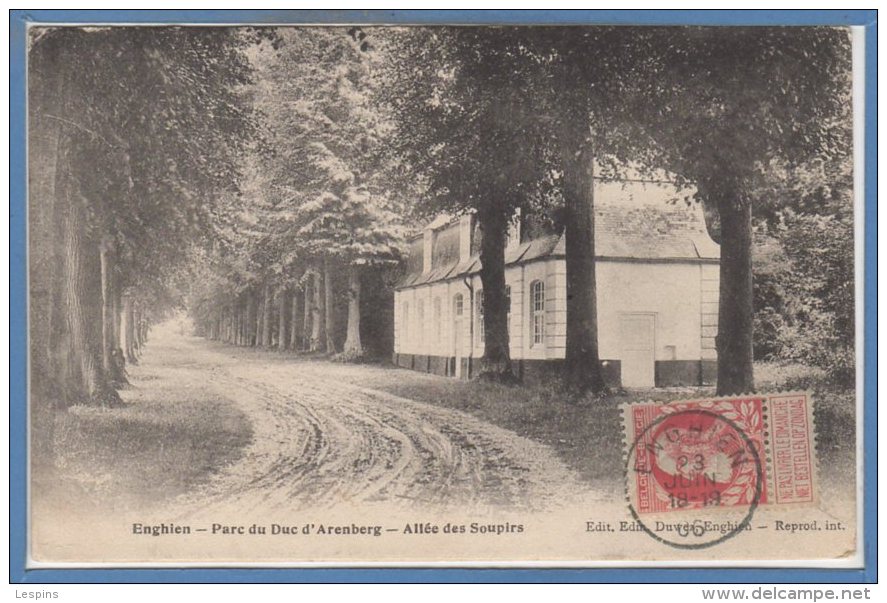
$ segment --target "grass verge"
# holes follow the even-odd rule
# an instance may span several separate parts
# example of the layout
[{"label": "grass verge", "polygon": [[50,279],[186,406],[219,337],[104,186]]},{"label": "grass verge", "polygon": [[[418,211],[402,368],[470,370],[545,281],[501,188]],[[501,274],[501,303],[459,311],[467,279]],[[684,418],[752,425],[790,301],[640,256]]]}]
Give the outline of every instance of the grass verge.
[{"label": "grass verge", "polygon": [[83,511],[104,512],[129,509],[146,509],[163,505],[182,493],[206,481],[217,471],[240,457],[243,449],[253,438],[248,418],[230,402],[219,398],[201,386],[174,389],[165,383],[163,377],[147,376],[134,380],[136,386],[120,392],[125,404],[117,408],[77,407],[53,415],[48,445],[36,447],[32,465],[32,497],[36,511],[58,507]]},{"label": "grass verge", "polygon": [[[481,381],[465,382],[393,368],[361,375],[360,385],[411,399],[467,412],[481,419],[552,447],[561,459],[584,479],[600,488],[614,490],[622,488],[623,448],[620,404],[642,401],[668,401],[714,396],[714,387],[689,387],[631,391],[617,390],[598,397],[588,396],[579,400],[571,400],[555,382],[544,385],[517,387]],[[830,387],[816,370],[797,365],[787,366],[762,365],[756,365],[758,391],[808,390],[812,392],[816,417],[820,466],[827,476],[843,476],[842,481],[853,472],[855,446],[855,392]]]}]

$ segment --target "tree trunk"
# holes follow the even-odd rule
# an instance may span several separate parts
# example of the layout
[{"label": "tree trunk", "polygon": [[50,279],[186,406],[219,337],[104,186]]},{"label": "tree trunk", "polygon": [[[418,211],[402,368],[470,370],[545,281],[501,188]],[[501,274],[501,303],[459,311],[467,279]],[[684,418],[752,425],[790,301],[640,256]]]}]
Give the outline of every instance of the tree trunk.
[{"label": "tree trunk", "polygon": [[311,288],[312,295],[311,314],[311,328],[310,351],[314,352],[320,350],[323,336],[322,311],[323,290],[321,284],[322,279],[319,270],[312,273],[313,282]]},{"label": "tree trunk", "polygon": [[306,351],[311,350],[314,339],[314,331],[315,327],[313,321],[314,316],[313,303],[314,298],[312,284],[313,278],[307,279],[304,284],[303,323],[303,342],[302,349]]},{"label": "tree trunk", "polygon": [[123,348],[123,356],[127,362],[132,362],[129,352],[129,341],[126,333],[127,325],[129,324],[130,300],[129,295],[124,293],[120,301],[120,347]]},{"label": "tree trunk", "polygon": [[[51,229],[50,240],[45,243],[52,251],[47,259],[46,276],[49,280],[49,297],[45,354],[37,354],[45,359],[45,363],[34,362],[34,380],[46,381],[47,395],[51,397],[50,405],[54,408],[66,406],[68,382],[71,376],[67,350],[70,340],[65,311],[66,258],[65,239],[66,217],[69,210],[65,206],[66,202],[67,170],[62,166],[68,161],[66,152],[69,139],[59,130],[59,139],[57,143],[57,159],[54,167],[55,173],[51,194]],[[36,266],[37,258],[30,258],[32,283],[37,281]],[[38,330],[32,345],[39,345],[40,335]],[[41,380],[41,368],[47,371]],[[36,316],[31,315],[30,322],[36,321]],[[35,196],[36,192],[29,192],[30,197]],[[34,187],[33,183],[29,181],[29,187]],[[32,297],[35,294],[32,284]],[[31,171],[36,168],[32,164]],[[32,313],[36,309],[32,306]],[[31,239],[35,238],[32,232]]]},{"label": "tree trunk", "polygon": [[[61,184],[61,179],[57,179],[55,195],[60,198],[55,201],[54,218],[54,232],[56,239],[53,244],[54,250],[51,295],[52,299],[49,320],[49,348],[48,353],[50,360],[51,379],[55,386],[53,394],[58,406],[64,407],[69,405],[68,391],[73,377],[71,359],[69,347],[71,336],[68,326],[67,311],[67,276],[66,272],[67,258],[66,240],[67,216],[70,210],[64,206],[68,201],[64,188],[66,184]],[[59,172],[65,172],[60,166]]]},{"label": "tree trunk", "polygon": [[129,331],[131,322],[132,302],[130,295],[127,293],[123,295],[122,302],[120,339],[126,361],[132,365],[134,358],[131,347],[131,339]]},{"label": "tree trunk", "polygon": [[286,287],[281,287],[278,291],[278,338],[277,342],[279,351],[283,351],[287,349],[289,345],[290,332],[289,325],[289,320],[290,316],[288,304],[288,291]]},{"label": "tree trunk", "polygon": [[[62,39],[44,39],[41,44],[35,44],[29,57],[28,96],[28,207],[27,211],[28,277],[28,323],[30,446],[32,469],[36,463],[46,461],[50,463],[55,452],[55,411],[68,405],[72,364],[68,350],[70,339],[64,303],[66,277],[64,270],[66,251],[64,241],[69,155],[72,139],[60,121],[47,119],[46,115],[70,115],[71,98],[71,81],[76,76],[65,59],[69,51]],[[51,69],[40,69],[41,65],[53,65]]]},{"label": "tree trunk", "polygon": [[127,339],[133,360],[131,361],[137,364],[140,351],[138,347],[136,331],[137,333],[137,325],[136,300],[130,298],[130,311],[128,319],[128,324]]},{"label": "tree trunk", "polygon": [[109,237],[103,237],[99,244],[101,280],[102,304],[102,368],[109,377],[113,372],[112,361],[113,345],[112,338],[112,306],[110,290],[111,269],[109,257],[113,243]]},{"label": "tree trunk", "polygon": [[240,311],[240,300],[236,297],[231,301],[230,312],[230,319],[231,329],[228,342],[233,345],[238,345],[239,337]]},{"label": "tree trunk", "polygon": [[141,318],[139,324],[139,339],[142,346],[147,343],[148,339],[149,326],[148,325],[148,312],[141,312]]},{"label": "tree trunk", "polygon": [[264,292],[264,287],[256,293],[256,330],[255,347],[262,347],[264,344],[263,336],[264,332],[263,326],[264,320],[264,311],[265,307],[263,294]]},{"label": "tree trunk", "polygon": [[248,293],[248,307],[247,311],[248,323],[248,338],[247,345],[251,347],[258,345],[259,335],[259,329],[258,331],[259,322],[258,293],[252,291]]},{"label": "tree trunk", "polygon": [[116,319],[116,301],[115,246],[112,238],[108,236],[103,236],[99,244],[100,269],[101,283],[101,300],[102,366],[106,379],[112,383],[125,383],[126,379],[118,355],[118,347],[116,339],[117,328]]},{"label": "tree trunk", "polygon": [[507,316],[507,301],[505,293],[505,250],[508,216],[492,207],[490,211],[478,212],[479,225],[482,231],[481,244],[481,276],[483,295],[482,303],[484,327],[484,354],[481,360],[479,377],[489,379],[510,381],[515,380],[511,365]]},{"label": "tree trunk", "polygon": [[752,218],[751,203],[739,200],[739,195],[724,191],[718,202],[721,225],[721,249],[718,333],[716,339],[718,373],[717,395],[729,395],[750,393],[754,391],[753,365],[753,298],[752,247]]},{"label": "tree trunk", "polygon": [[274,288],[270,285],[266,283],[264,287],[264,294],[262,314],[262,346],[269,347],[272,345],[271,333],[272,317],[272,305],[274,293]]},{"label": "tree trunk", "polygon": [[238,345],[243,346],[248,345],[248,299],[241,293],[238,306],[239,308],[239,316],[238,341],[239,341]]},{"label": "tree trunk", "polygon": [[64,273],[65,277],[65,300],[66,319],[69,337],[68,358],[69,368],[66,372],[74,378],[67,380],[70,398],[81,402],[107,404],[119,401],[116,393],[111,388],[102,369],[103,331],[103,312],[101,264],[97,245],[86,240],[85,199],[72,197],[70,180],[65,187],[67,206],[64,243],[65,251]]},{"label": "tree trunk", "polygon": [[113,305],[114,327],[113,331],[114,335],[114,345],[121,359],[125,361],[122,354],[121,321],[122,323],[122,294],[120,290],[120,277],[118,273],[115,277],[113,291]]},{"label": "tree trunk", "polygon": [[240,311],[239,338],[239,346],[248,346],[248,327],[249,323],[248,308],[248,298],[241,294],[239,303]]},{"label": "tree trunk", "polygon": [[126,360],[121,337],[121,327],[122,305],[121,276],[118,270],[113,271],[112,289],[113,323],[112,333],[113,339],[113,352],[112,357],[114,365],[116,382],[122,384],[128,384],[125,367]]},{"label": "tree trunk", "polygon": [[132,364],[137,364],[137,359],[135,354],[133,320],[133,300],[130,294],[123,295],[123,307],[121,333],[122,333],[121,340],[123,344],[124,354],[128,363]]},{"label": "tree trunk", "polygon": [[264,341],[263,336],[264,334],[264,317],[265,305],[263,296],[265,289],[263,286],[256,294],[257,298],[256,307],[256,347],[264,347]]},{"label": "tree trunk", "polygon": [[115,303],[115,326],[114,349],[114,358],[116,370],[118,371],[118,379],[120,383],[128,383],[126,372],[126,355],[121,337],[122,321],[122,300],[118,294]]},{"label": "tree trunk", "polygon": [[324,287],[324,313],[325,351],[329,354],[336,354],[336,349],[334,338],[335,333],[334,316],[334,308],[332,281],[329,258],[324,258],[324,275],[323,279]]},{"label": "tree trunk", "polygon": [[244,299],[239,298],[236,305],[237,319],[237,328],[235,337],[236,337],[235,343],[239,346],[244,346],[246,339],[245,327],[246,323],[246,303]]},{"label": "tree trunk", "polygon": [[364,351],[362,346],[360,334],[360,297],[361,289],[360,266],[352,264],[349,270],[348,297],[348,312],[347,333],[344,345],[344,353],[349,356],[354,357],[358,357],[363,356]]},{"label": "tree trunk", "polygon": [[302,297],[298,288],[294,286],[292,293],[291,312],[292,314],[290,322],[291,333],[290,336],[290,349],[295,350],[301,349],[301,341],[304,325],[300,324],[302,316],[299,305],[299,299]]},{"label": "tree trunk", "polygon": [[576,124],[587,123],[586,119],[567,124],[562,130],[561,155],[564,178],[566,265],[566,324],[565,377],[567,383],[581,392],[589,391],[600,392],[605,388],[600,363],[598,342],[593,182],[594,168],[593,148],[587,137],[587,127],[577,129]]},{"label": "tree trunk", "polygon": [[132,339],[135,352],[137,357],[141,355],[142,351],[141,346],[140,336],[141,308],[138,303],[134,302],[133,318],[132,331],[133,337]]}]

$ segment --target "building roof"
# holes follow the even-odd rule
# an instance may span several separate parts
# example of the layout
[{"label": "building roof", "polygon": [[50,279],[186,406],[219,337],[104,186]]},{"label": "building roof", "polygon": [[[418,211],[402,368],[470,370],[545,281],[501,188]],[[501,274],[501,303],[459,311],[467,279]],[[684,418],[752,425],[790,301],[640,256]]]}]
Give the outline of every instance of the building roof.
[{"label": "building roof", "polygon": [[[597,259],[658,262],[663,261],[710,262],[719,260],[721,250],[708,234],[701,206],[693,201],[688,202],[668,183],[638,182],[615,182],[595,184],[595,250]],[[432,249],[432,267],[426,274],[422,272],[423,239],[416,238],[410,247],[406,273],[396,287],[403,288],[475,274],[480,271],[480,258],[476,255],[459,263],[459,222],[448,221],[436,230]],[[505,258],[506,265],[519,264],[554,257],[565,257],[565,236],[553,234],[522,242],[506,249]]]}]

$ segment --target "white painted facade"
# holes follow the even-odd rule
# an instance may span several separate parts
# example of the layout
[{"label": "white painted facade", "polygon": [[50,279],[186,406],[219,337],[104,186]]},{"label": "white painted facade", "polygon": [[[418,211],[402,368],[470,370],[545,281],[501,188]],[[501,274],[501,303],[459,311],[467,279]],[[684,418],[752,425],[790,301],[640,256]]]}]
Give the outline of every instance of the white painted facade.
[{"label": "white painted facade", "polygon": [[[717,247],[705,232],[705,240],[693,242],[689,249],[705,250],[694,257],[631,257],[599,256],[596,265],[600,357],[604,360],[620,360],[623,384],[652,387],[656,362],[714,360],[717,322],[718,277]],[[403,355],[480,359],[484,351],[481,297],[483,288],[476,266],[466,274],[400,288],[395,293],[395,354]],[[510,297],[509,331],[511,359],[548,360],[564,359],[566,339],[566,266],[562,240],[550,254],[506,265],[505,277]],[[460,223],[459,263],[468,262],[471,229],[466,227]],[[423,273],[432,270],[430,241],[433,234],[425,230]],[[700,210],[692,237],[701,237],[702,216]],[[605,249],[623,250],[618,241],[604,244]],[[534,282],[544,287],[544,302],[537,287],[534,304]],[[515,236],[508,241],[511,251],[520,242]],[[458,376],[462,363],[455,361]]]},{"label": "white painted facade", "polygon": [[[714,339],[717,323],[718,266],[713,264],[643,263],[613,260],[597,260],[599,343],[601,357],[617,359],[621,357],[620,315],[649,313],[655,317],[655,360],[669,360],[693,358],[714,359]],[[478,295],[483,289],[479,274],[400,290],[395,293],[395,352],[422,355],[457,356],[457,351],[476,357],[482,356],[484,347]],[[511,309],[509,320],[510,351],[513,358],[540,359],[564,358],[566,332],[566,282],[565,259],[557,258],[508,267],[506,271],[506,286],[510,288]],[[544,342],[535,342],[532,331],[533,315],[530,285],[537,280],[545,284],[544,313],[545,317]],[[457,314],[457,294],[462,296],[462,318]]]}]

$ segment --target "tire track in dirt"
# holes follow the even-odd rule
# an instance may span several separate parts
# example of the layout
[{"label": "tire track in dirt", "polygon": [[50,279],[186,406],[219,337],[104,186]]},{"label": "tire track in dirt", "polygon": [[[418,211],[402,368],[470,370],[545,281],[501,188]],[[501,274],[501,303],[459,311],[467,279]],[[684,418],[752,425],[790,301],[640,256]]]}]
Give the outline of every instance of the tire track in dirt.
[{"label": "tire track in dirt", "polygon": [[579,497],[589,501],[589,490],[547,447],[464,413],[364,388],[334,377],[336,372],[349,368],[338,367],[325,377],[322,363],[263,363],[260,356],[232,355],[211,350],[201,340],[183,340],[204,377],[219,393],[235,402],[253,423],[254,440],[240,460],[222,470],[205,486],[179,500],[175,506],[186,509],[184,516],[203,515],[219,509],[271,514],[312,509],[331,509],[344,504],[392,504],[403,508],[549,510],[569,503]]}]

